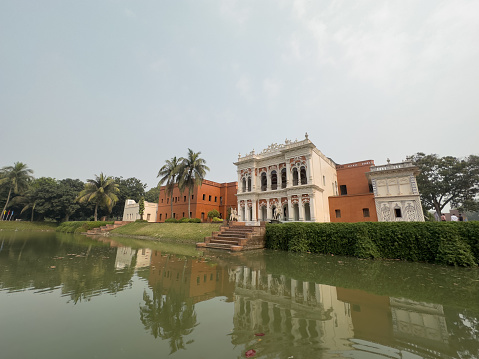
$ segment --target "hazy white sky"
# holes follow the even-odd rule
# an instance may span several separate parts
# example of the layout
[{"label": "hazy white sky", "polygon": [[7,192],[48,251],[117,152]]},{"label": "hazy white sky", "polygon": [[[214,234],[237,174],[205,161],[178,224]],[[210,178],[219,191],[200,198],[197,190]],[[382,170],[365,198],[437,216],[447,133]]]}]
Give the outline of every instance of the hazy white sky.
[{"label": "hazy white sky", "polygon": [[111,176],[136,177],[151,186],[156,185],[158,169],[171,157],[186,155],[188,148],[201,152],[211,169],[207,178],[216,181],[236,181],[235,162],[239,153],[262,150],[272,143],[304,138],[304,132],[325,155],[340,163],[372,159],[380,165],[389,157],[394,163],[417,151],[462,157],[479,152],[479,1],[397,0],[350,1],[216,0],[135,1],[109,0],[77,1],[0,0],[0,168],[20,160],[34,170],[35,176],[88,179],[101,172]]}]

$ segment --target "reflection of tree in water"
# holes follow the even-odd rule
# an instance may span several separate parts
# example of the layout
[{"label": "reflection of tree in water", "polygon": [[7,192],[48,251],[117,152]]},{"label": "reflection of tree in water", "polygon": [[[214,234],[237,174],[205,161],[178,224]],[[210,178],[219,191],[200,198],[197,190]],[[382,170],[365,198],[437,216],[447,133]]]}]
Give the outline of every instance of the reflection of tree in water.
[{"label": "reflection of tree in water", "polygon": [[193,342],[193,339],[184,343],[184,337],[192,333],[197,324],[197,318],[193,302],[189,299],[184,300],[183,296],[174,291],[168,291],[165,295],[160,285],[153,290],[152,298],[145,290],[143,295],[144,305],[140,306],[140,318],[145,328],[150,331],[155,338],[159,337],[169,341],[171,354],[181,349],[186,349],[185,345]]},{"label": "reflection of tree in water", "polygon": [[101,243],[83,238],[76,241],[75,237],[56,234],[48,234],[43,236],[30,234],[16,239],[7,238],[0,253],[0,288],[7,288],[11,290],[19,290],[32,289],[40,291],[52,291],[61,287],[62,294],[70,297],[75,304],[83,300],[89,300],[94,296],[103,292],[116,293],[126,288],[131,282],[134,270],[134,263],[121,271],[115,270],[115,255],[117,250]]}]

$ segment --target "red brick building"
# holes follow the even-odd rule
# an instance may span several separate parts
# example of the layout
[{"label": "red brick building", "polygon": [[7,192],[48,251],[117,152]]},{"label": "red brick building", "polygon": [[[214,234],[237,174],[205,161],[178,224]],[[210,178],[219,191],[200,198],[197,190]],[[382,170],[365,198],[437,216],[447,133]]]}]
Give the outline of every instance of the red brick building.
[{"label": "red brick building", "polygon": [[378,221],[374,196],[372,187],[368,181],[366,174],[374,164],[373,160],[363,161],[340,165],[336,165],[338,188],[338,196],[329,196],[330,222],[355,222]]},{"label": "red brick building", "polygon": [[[222,218],[226,220],[228,208],[237,208],[237,202],[236,196],[237,188],[237,182],[223,183],[219,183],[207,180],[204,180],[201,186],[196,186],[194,190],[191,194],[190,205],[190,218],[199,218],[206,223],[208,212],[214,209],[218,210]],[[176,184],[173,193],[173,218],[179,219],[184,218],[188,218],[188,197],[189,193],[186,189],[182,194],[179,190]],[[161,186],[158,205],[157,222],[165,222],[166,219],[171,218],[171,198],[166,193],[166,186]]]}]

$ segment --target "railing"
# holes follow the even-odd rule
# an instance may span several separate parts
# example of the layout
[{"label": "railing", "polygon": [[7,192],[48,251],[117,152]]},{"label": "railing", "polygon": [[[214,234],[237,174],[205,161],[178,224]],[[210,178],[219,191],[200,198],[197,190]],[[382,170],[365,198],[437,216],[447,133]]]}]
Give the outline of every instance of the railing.
[{"label": "railing", "polygon": [[382,171],[398,169],[406,168],[410,167],[414,167],[414,165],[410,162],[404,162],[400,163],[390,164],[379,166],[372,166],[370,169],[371,172],[375,172]]},{"label": "railing", "polygon": [[336,169],[350,168],[362,166],[370,165],[374,166],[374,161],[370,160],[368,161],[363,161],[347,164],[342,165],[338,165],[337,164]]}]

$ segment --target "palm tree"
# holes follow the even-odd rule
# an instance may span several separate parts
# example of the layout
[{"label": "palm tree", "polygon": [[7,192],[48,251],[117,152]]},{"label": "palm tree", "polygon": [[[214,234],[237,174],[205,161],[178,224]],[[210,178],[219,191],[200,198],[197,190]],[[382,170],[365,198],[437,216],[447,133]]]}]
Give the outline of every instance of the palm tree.
[{"label": "palm tree", "polygon": [[118,200],[117,193],[119,193],[119,187],[112,177],[106,177],[102,172],[99,176],[95,175],[95,179],[88,179],[83,190],[79,194],[75,201],[82,203],[87,202],[91,202],[95,203],[94,221],[97,221],[97,214],[99,205],[104,206],[108,208],[109,212],[111,212],[112,208]]},{"label": "palm tree", "polygon": [[191,193],[197,185],[200,187],[206,174],[206,171],[210,170],[208,166],[206,166],[206,161],[200,157],[201,152],[196,153],[190,149],[188,149],[188,154],[186,158],[182,162],[180,166],[179,173],[179,177],[178,181],[180,190],[182,192],[186,189],[188,189],[188,218],[190,218],[190,207]]},{"label": "palm tree", "polygon": [[7,166],[3,167],[0,171],[0,185],[6,185],[9,189],[7,199],[4,207],[1,213],[3,219],[3,214],[8,206],[10,199],[12,191],[16,194],[21,193],[27,189],[29,184],[33,178],[33,170],[29,169],[26,164],[19,162],[15,162],[13,166]]},{"label": "palm tree", "polygon": [[173,190],[177,182],[178,176],[178,172],[180,168],[180,162],[184,161],[183,157],[178,158],[175,156],[170,160],[166,160],[164,165],[160,168],[157,177],[161,177],[157,186],[161,186],[166,183],[166,195],[170,197],[171,209],[171,213],[170,218],[174,217],[173,216]]}]

